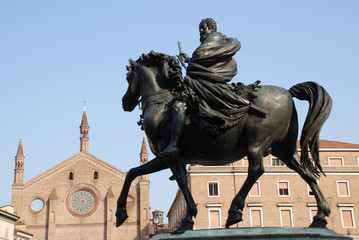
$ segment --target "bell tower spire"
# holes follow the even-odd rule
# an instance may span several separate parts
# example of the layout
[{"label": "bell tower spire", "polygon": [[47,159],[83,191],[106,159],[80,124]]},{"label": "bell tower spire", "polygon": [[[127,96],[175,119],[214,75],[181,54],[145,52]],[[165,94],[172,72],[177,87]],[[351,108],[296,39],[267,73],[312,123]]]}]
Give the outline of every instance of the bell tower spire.
[{"label": "bell tower spire", "polygon": [[140,161],[141,165],[142,165],[148,162],[148,160],[149,154],[148,154],[146,142],[145,137],[143,137],[142,145],[141,148],[140,157]]},{"label": "bell tower spire", "polygon": [[[140,155],[140,164],[143,165],[147,163],[148,161],[149,154],[148,154],[146,142],[145,137],[143,137],[142,145],[141,147],[141,151],[139,155]],[[148,180],[148,175],[143,175],[142,174],[141,179],[145,179]]]},{"label": "bell tower spire", "polygon": [[83,151],[88,152],[89,150],[89,128],[90,128],[88,124],[86,112],[86,107],[84,104],[84,107],[82,119],[80,129],[80,151]]},{"label": "bell tower spire", "polygon": [[14,180],[14,184],[20,185],[23,184],[24,168],[24,160],[25,158],[23,153],[23,149],[22,138],[20,137],[19,143],[16,156],[15,157],[15,171]]}]

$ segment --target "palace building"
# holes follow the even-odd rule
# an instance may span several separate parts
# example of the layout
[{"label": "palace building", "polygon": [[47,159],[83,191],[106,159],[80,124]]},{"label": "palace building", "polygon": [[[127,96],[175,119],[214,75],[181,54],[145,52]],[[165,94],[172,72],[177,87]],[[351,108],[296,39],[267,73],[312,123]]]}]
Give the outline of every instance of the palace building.
[{"label": "palace building", "polygon": [[[252,188],[245,202],[245,207],[243,213],[243,221],[231,227],[308,227],[316,213],[317,205],[309,187],[299,175],[285,166],[281,161],[273,156],[269,155],[263,159],[265,171]],[[320,157],[322,166],[326,176],[322,176],[319,181],[319,185],[331,208],[331,214],[327,221],[327,227],[342,235],[350,235],[355,239],[359,239],[359,231],[357,226],[359,222],[359,144],[354,144],[321,140],[320,145]],[[191,165],[188,170],[187,178],[189,187],[198,208],[198,214],[195,220],[194,229],[224,228],[230,205],[232,200],[239,191],[247,176],[248,159],[244,158],[232,164],[224,166],[209,166]],[[169,231],[173,232],[180,222],[186,211],[186,204],[182,192],[178,191],[168,213]]]},{"label": "palace building", "polygon": [[[149,201],[149,180],[147,175],[139,177],[134,180],[130,188],[127,203],[127,209],[129,217],[121,227],[116,228],[116,218],[115,214],[117,199],[125,179],[126,173],[89,153],[89,128],[85,107],[84,110],[80,130],[80,152],[24,183],[24,169],[25,159],[23,151],[23,144],[21,138],[18,147],[17,154],[15,158],[15,171],[14,182],[12,186],[12,193],[11,204],[14,208],[14,214],[19,217],[16,225],[26,225],[26,231],[33,235],[33,240],[66,240],[70,239],[103,240],[119,239],[140,240],[149,238],[150,219],[151,217]],[[148,154],[145,139],[143,139],[139,161],[143,164],[148,161]]]}]

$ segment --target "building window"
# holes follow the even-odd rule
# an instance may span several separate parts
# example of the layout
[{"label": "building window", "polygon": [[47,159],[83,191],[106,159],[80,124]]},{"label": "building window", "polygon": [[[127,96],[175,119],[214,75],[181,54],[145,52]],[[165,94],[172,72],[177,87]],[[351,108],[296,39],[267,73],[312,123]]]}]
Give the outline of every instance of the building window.
[{"label": "building window", "polygon": [[316,216],[318,210],[316,209],[318,208],[310,208],[310,222],[314,222],[313,221],[314,216]]},{"label": "building window", "polygon": [[53,211],[51,211],[50,216],[50,223],[54,223],[55,221],[55,212]]},{"label": "building window", "polygon": [[9,239],[8,236],[9,238],[8,234],[9,236],[9,230],[7,227],[5,230],[5,239]]},{"label": "building window", "polygon": [[344,161],[343,157],[330,157],[328,158],[329,166],[344,166]]},{"label": "building window", "polygon": [[292,214],[292,210],[290,209],[280,209],[281,226],[282,227],[293,227]]},{"label": "building window", "polygon": [[44,205],[45,205],[43,200],[38,197],[35,198],[35,199],[31,201],[30,205],[30,209],[35,213],[37,213],[41,211],[44,207]]},{"label": "building window", "polygon": [[287,181],[278,181],[278,192],[279,196],[289,196],[289,182]]},{"label": "building window", "polygon": [[280,159],[273,157],[271,159],[271,166],[285,166],[285,165]]},{"label": "building window", "polygon": [[344,209],[344,208],[340,210],[341,214],[342,226],[344,228],[355,228],[355,226],[353,210],[352,208]]},{"label": "building window", "polygon": [[209,209],[209,228],[219,228],[221,227],[220,210],[221,209]]},{"label": "building window", "polygon": [[348,197],[350,196],[349,185],[348,181],[337,181],[337,188],[338,196],[341,197]]},{"label": "building window", "polygon": [[250,212],[250,217],[251,227],[261,227],[263,226],[262,221],[262,212],[260,208],[258,209],[251,209]]},{"label": "building window", "polygon": [[218,197],[219,195],[219,182],[208,182],[208,196],[211,197]]},{"label": "building window", "polygon": [[98,179],[98,171],[96,169],[94,172],[94,179]]},{"label": "building window", "polygon": [[68,174],[69,180],[73,180],[74,176],[73,175],[73,171],[69,171],[69,176]]},{"label": "building window", "polygon": [[259,197],[260,195],[260,185],[258,181],[256,182],[255,182],[250,191],[249,194],[250,197]]},{"label": "building window", "polygon": [[247,159],[246,157],[242,159],[242,166],[249,166],[248,157]]},{"label": "building window", "polygon": [[309,185],[307,183],[307,189],[308,195],[309,197],[313,197],[314,195],[314,194]]}]

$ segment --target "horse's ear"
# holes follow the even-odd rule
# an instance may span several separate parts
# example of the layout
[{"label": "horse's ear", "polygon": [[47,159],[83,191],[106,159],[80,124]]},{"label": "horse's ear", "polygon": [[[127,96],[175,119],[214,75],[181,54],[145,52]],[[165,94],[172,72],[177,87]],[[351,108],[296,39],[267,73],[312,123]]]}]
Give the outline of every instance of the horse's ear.
[{"label": "horse's ear", "polygon": [[136,66],[136,62],[134,61],[130,58],[129,60],[130,66]]}]

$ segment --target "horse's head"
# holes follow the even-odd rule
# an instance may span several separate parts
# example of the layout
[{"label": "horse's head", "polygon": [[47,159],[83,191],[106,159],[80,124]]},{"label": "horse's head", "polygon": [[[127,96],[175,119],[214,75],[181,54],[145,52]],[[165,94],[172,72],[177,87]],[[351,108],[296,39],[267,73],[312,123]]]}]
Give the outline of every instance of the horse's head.
[{"label": "horse's head", "polygon": [[129,61],[130,65],[126,66],[127,72],[128,71],[126,79],[127,79],[129,85],[127,90],[125,94],[122,99],[123,109],[126,111],[131,111],[136,107],[139,102],[138,100],[141,94],[139,81],[137,71],[136,73],[137,63],[131,59]]},{"label": "horse's head", "polygon": [[127,91],[122,100],[123,102],[123,109],[126,111],[132,111],[140,101],[139,100],[140,96],[144,100],[151,96],[168,91],[171,92],[176,88],[180,86],[182,78],[182,70],[177,59],[168,55],[152,51],[148,54],[144,54],[136,61],[130,60],[130,66],[127,66],[128,73],[127,74],[127,80],[129,85]]}]

